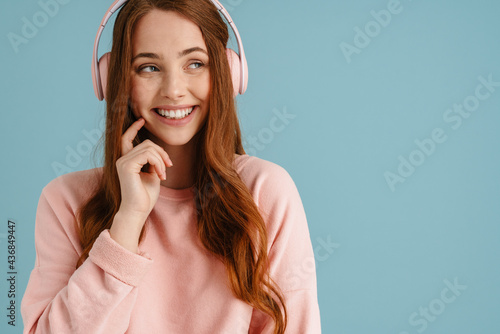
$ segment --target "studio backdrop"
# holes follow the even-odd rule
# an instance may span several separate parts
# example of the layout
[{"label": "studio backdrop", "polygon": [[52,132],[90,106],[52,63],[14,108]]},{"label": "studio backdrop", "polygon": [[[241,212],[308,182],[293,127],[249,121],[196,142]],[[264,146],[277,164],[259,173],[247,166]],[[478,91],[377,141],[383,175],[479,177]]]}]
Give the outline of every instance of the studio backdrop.
[{"label": "studio backdrop", "polygon": [[[289,280],[300,280],[316,264],[322,333],[333,334],[476,334],[500,334],[500,147],[500,2],[492,0],[357,0],[353,1],[221,0],[237,25],[245,47],[249,71],[248,91],[236,99],[247,153],[279,164],[290,173],[300,193],[308,220],[315,258],[288,270]],[[94,38],[103,14],[112,0],[4,0],[0,8],[1,199],[0,204],[0,333],[22,333],[20,303],[35,261],[34,226],[37,203],[43,186],[60,175],[101,165],[99,142],[104,126],[105,103],[95,99],[90,71]],[[110,50],[113,18],[106,28],[100,46],[100,54]]]}]

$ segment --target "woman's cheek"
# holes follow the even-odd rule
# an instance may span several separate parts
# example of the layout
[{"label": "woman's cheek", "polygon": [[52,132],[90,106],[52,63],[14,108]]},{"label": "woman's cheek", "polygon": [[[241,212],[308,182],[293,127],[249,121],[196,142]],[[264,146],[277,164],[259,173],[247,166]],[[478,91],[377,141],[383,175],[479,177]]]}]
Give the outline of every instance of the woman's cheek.
[{"label": "woman's cheek", "polygon": [[137,88],[133,85],[130,92],[130,102],[134,115],[138,116],[137,115],[137,111],[139,107],[138,102],[137,96],[139,96],[138,91],[137,93]]},{"label": "woman's cheek", "polygon": [[147,104],[147,102],[150,97],[148,93],[152,91],[151,87],[148,86],[143,80],[133,79],[132,78],[131,85],[131,98],[132,106],[136,109],[141,107],[142,105]]},{"label": "woman's cheek", "polygon": [[195,94],[197,98],[206,102],[208,102],[208,97],[209,99],[211,85],[210,83],[210,79],[208,71],[207,72],[207,73],[193,80],[192,85],[194,89]]}]

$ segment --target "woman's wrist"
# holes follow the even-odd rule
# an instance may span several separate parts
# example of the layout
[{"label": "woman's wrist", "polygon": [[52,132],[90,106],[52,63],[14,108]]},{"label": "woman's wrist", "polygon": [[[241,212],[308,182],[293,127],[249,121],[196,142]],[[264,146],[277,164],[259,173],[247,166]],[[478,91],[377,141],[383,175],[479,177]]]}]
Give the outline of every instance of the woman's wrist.
[{"label": "woman's wrist", "polygon": [[123,247],[130,251],[134,253],[138,253],[138,246],[140,234],[146,218],[136,217],[132,215],[123,213],[119,211],[114,216],[112,225],[109,231],[111,238]]}]

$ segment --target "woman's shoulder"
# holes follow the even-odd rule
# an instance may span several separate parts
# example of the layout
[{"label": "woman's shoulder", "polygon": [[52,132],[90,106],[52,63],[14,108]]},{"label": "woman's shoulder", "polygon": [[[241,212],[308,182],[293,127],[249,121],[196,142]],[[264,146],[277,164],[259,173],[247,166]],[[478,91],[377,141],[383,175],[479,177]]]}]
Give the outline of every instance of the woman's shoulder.
[{"label": "woman's shoulder", "polygon": [[285,168],[276,163],[271,161],[265,160],[261,158],[245,154],[243,155],[235,155],[234,165],[237,172],[242,176],[242,174],[246,176],[261,177],[289,177],[289,175]]},{"label": "woman's shoulder", "polygon": [[237,172],[242,180],[254,195],[258,194],[268,196],[274,194],[283,197],[288,191],[297,192],[295,184],[287,170],[279,164],[253,156],[251,156],[244,154],[246,155],[236,155],[234,165]]},{"label": "woman's shoulder", "polygon": [[292,178],[285,168],[276,163],[253,156],[243,155],[235,157],[235,168],[240,177],[247,187],[266,223],[269,240],[274,240],[280,231],[302,230],[307,225],[304,211],[301,199],[297,188]]},{"label": "woman's shoulder", "polygon": [[61,175],[51,180],[42,190],[42,195],[49,199],[56,200],[63,200],[70,203],[80,203],[88,198],[98,184],[102,175],[103,168],[101,167],[91,169],[76,171]]}]

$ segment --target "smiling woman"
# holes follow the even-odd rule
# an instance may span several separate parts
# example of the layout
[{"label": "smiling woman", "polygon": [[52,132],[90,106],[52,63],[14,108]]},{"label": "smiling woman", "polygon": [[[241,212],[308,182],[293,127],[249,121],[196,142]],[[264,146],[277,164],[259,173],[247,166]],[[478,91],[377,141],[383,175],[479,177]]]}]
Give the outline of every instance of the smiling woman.
[{"label": "smiling woman", "polygon": [[[114,26],[112,51],[93,64],[97,98],[106,98],[105,163],[103,167],[66,174],[54,179],[43,189],[38,206],[35,234],[37,259],[21,306],[26,333],[281,333],[321,333],[313,252],[305,214],[298,191],[286,170],[274,163],[246,155],[243,146],[233,97],[246,89],[246,62],[241,44],[239,55],[225,47],[230,34],[219,12],[226,16],[238,38],[238,33],[227,13],[216,0],[116,0],[104,20],[122,5]],[[294,268],[303,268],[307,262],[308,271],[296,277]]]}]

